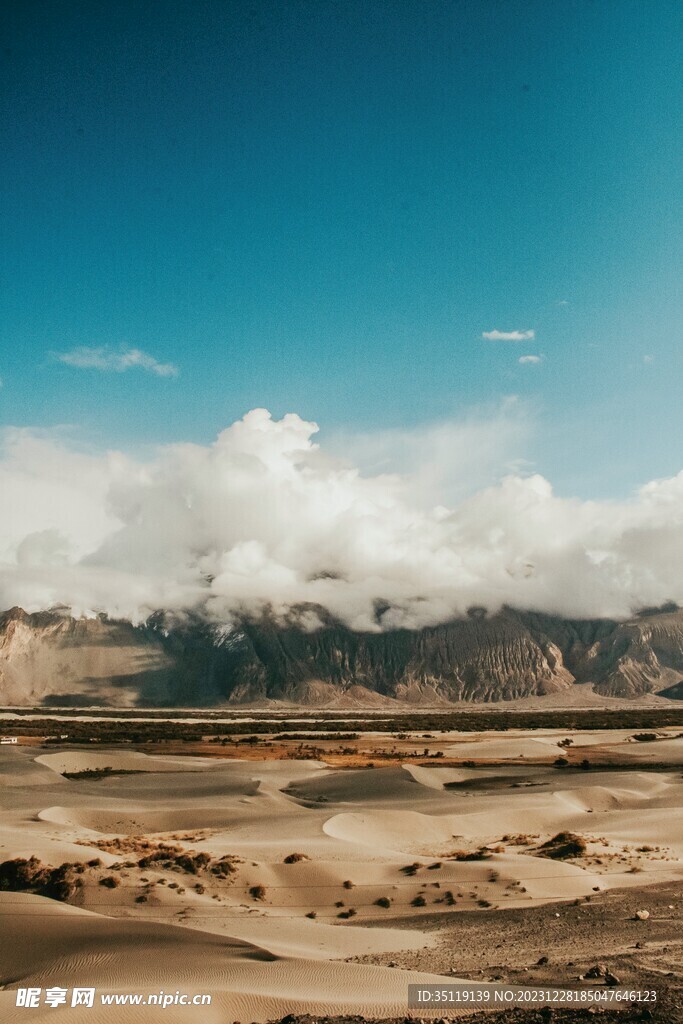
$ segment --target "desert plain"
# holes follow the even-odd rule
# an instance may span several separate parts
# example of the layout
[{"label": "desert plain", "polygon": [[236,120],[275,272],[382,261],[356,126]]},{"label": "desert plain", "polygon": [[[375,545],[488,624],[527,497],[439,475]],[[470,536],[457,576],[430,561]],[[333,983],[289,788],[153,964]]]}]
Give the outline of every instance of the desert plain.
[{"label": "desert plain", "polygon": [[[543,728],[481,731],[414,731],[408,718],[401,733],[374,732],[366,716],[360,733],[310,732],[241,733],[185,746],[180,743],[76,743],[30,735],[0,747],[0,1015],[3,1022],[92,1020],[94,1024],[266,1022],[293,1015],[381,1020],[427,1019],[430,1012],[407,1010],[407,983],[470,980],[519,985],[606,985],[610,976],[628,987],[662,989],[670,1009],[653,1019],[674,1022],[681,979],[683,859],[683,737],[679,726],[638,734],[633,729]],[[98,993],[209,993],[210,1006],[16,1007],[17,988],[94,986]],[[541,1020],[531,1011],[515,1011],[505,1020]],[[555,1020],[592,1020],[557,1010]],[[447,1018],[472,1016],[472,1010],[452,1008]]]}]

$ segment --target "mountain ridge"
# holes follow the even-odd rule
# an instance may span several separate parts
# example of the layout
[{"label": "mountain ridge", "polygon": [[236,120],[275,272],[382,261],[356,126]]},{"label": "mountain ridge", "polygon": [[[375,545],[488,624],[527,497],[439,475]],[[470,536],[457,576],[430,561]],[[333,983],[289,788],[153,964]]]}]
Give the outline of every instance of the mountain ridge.
[{"label": "mountain ridge", "polygon": [[503,701],[563,691],[578,683],[591,682],[599,695],[632,698],[655,692],[674,700],[683,698],[683,610],[669,608],[643,613],[624,622],[607,619],[574,620],[541,613],[503,609],[492,616],[479,608],[465,618],[414,631],[354,632],[319,609],[314,609],[321,627],[310,631],[293,620],[282,625],[267,617],[256,620],[245,619],[232,626],[208,622],[195,615],[178,622],[160,611],[140,625],[103,616],[74,619],[64,609],[31,613],[15,607],[0,615],[0,704],[16,706],[203,706],[248,704],[273,699],[317,707],[345,695],[356,703],[380,706],[398,701],[416,705]]}]

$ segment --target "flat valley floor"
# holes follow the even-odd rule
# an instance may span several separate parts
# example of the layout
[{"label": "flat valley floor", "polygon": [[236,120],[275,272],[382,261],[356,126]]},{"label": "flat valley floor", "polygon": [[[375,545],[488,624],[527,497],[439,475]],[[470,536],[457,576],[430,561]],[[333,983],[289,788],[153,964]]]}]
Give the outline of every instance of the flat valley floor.
[{"label": "flat valley floor", "polygon": [[[626,987],[660,991],[660,1008],[600,1012],[594,1019],[678,1021],[683,980],[683,740],[678,729],[659,730],[656,742],[636,741],[632,730],[541,730],[422,734],[407,730],[398,735],[373,733],[342,742],[293,739],[180,754],[176,745],[46,745],[35,738],[0,747],[0,862],[28,861],[0,868],[0,1019],[6,1024],[20,1021],[227,1024],[278,1020],[286,1015],[374,1020],[428,1019],[428,1011],[407,1011],[407,985],[457,979],[544,986],[604,986],[606,969]],[[95,987],[99,993],[209,993],[210,1007],[16,1007],[16,989],[30,987]],[[477,1021],[593,1020],[585,1011],[532,1011],[476,1016]],[[472,1010],[448,1010],[447,1019],[472,1017]]]}]

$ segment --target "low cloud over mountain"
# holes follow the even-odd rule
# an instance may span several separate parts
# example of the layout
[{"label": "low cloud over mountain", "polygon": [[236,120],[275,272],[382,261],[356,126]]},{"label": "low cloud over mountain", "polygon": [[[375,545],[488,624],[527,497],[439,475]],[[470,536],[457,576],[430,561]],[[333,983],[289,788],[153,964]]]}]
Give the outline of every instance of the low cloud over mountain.
[{"label": "low cloud over mountain", "polygon": [[[576,617],[625,617],[641,606],[683,601],[683,475],[646,484],[629,502],[595,502],[555,497],[550,483],[540,476],[512,473],[473,492],[457,476],[460,465],[475,477],[477,432],[470,429],[468,458],[449,468],[449,451],[458,452],[456,427],[452,444],[430,445],[430,432],[422,432],[423,458],[417,460],[411,446],[408,472],[362,471],[313,443],[318,427],[290,413],[277,422],[264,410],[254,410],[222,432],[212,445],[178,444],[162,448],[146,463],[119,453],[94,454],[77,448],[59,435],[16,430],[5,433],[0,472],[3,512],[0,530],[0,608],[19,605],[31,612],[62,603],[78,615],[100,612],[141,622],[155,609],[181,612],[198,608],[216,622],[269,608],[277,618],[298,605],[321,606],[352,629],[373,630],[434,625],[481,605],[493,612],[504,605]],[[304,627],[316,627],[316,614],[308,611]],[[438,488],[447,498],[439,504]]]}]

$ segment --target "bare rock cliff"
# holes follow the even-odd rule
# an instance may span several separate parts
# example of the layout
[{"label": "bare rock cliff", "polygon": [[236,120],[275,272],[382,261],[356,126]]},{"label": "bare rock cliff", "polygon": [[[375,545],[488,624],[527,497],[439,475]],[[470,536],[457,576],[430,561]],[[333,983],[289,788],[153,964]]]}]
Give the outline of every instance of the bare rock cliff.
[{"label": "bare rock cliff", "polygon": [[228,628],[196,619],[177,625],[161,612],[140,626],[105,618],[75,619],[59,611],[29,614],[16,607],[0,616],[0,704],[13,705],[201,706],[273,699],[303,704],[384,705],[396,700],[418,704],[497,701],[557,691],[579,682],[592,682],[601,694],[630,697],[656,691],[677,700],[683,696],[683,610],[645,614],[622,624],[607,620],[574,620],[506,609],[491,617],[481,610],[468,618],[425,629],[358,634],[321,613],[322,627],[310,632],[296,625],[283,626],[269,620],[249,621]]}]

